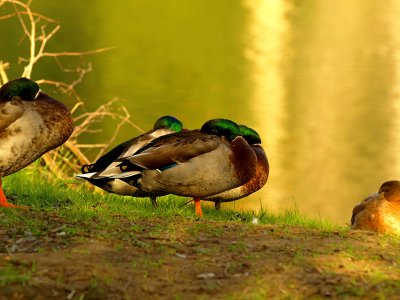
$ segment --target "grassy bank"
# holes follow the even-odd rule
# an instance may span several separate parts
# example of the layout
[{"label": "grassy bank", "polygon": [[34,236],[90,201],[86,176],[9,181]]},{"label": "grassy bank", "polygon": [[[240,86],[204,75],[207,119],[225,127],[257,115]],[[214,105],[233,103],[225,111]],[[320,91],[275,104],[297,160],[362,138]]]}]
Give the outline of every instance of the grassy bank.
[{"label": "grassy bank", "polygon": [[[73,190],[69,187],[74,181],[50,184],[35,174],[34,169],[28,169],[4,178],[4,186],[5,192],[16,204],[29,206],[36,209],[57,213],[68,220],[79,222],[89,222],[96,220],[104,224],[112,223],[116,216],[124,217],[130,220],[155,217],[173,217],[178,216],[195,220],[194,207],[192,203],[185,205],[190,199],[171,195],[158,198],[159,208],[153,208],[149,200],[145,198],[124,197],[107,193],[96,192],[85,185]],[[339,227],[324,220],[312,219],[300,214],[294,210],[284,210],[278,213],[271,213],[262,208],[257,212],[227,209],[216,211],[212,205],[204,206],[205,220],[222,221],[235,221],[243,223],[250,223],[256,218],[258,224],[272,224],[287,225],[329,230],[335,230]],[[4,213],[15,215],[9,210]]]},{"label": "grassy bank", "polygon": [[[48,183],[34,173],[34,169],[29,169],[4,179],[5,192],[18,204],[31,206],[30,210],[0,209],[0,299],[31,299],[36,297],[48,299],[142,299],[269,299],[372,298],[393,298],[400,294],[400,271],[399,238],[391,236],[379,236],[373,233],[349,230],[330,223],[305,217],[294,211],[285,211],[275,215],[263,210],[258,213],[228,210],[215,211],[213,207],[204,207],[205,218],[200,219],[195,216],[193,204],[184,205],[188,199],[168,196],[159,199],[159,207],[155,210],[148,199],[136,199],[96,193],[83,187],[79,189],[70,189],[71,182]],[[258,225],[251,224],[254,218],[258,219]]]}]

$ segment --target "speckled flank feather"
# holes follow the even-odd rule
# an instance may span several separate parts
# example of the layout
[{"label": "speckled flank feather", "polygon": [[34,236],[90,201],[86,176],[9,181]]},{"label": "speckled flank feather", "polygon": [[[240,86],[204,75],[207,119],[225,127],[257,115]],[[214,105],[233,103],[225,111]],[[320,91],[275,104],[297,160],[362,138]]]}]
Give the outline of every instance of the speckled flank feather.
[{"label": "speckled flank feather", "polygon": [[61,103],[51,98],[44,93],[40,93],[34,101],[29,101],[13,100],[10,102],[1,103],[0,110],[0,118],[4,125],[4,120],[13,119],[6,113],[13,109],[15,120],[8,125],[0,132],[0,177],[6,176],[15,172],[23,168],[48,151],[61,145],[68,139],[72,132],[73,126],[71,115],[68,109]]}]

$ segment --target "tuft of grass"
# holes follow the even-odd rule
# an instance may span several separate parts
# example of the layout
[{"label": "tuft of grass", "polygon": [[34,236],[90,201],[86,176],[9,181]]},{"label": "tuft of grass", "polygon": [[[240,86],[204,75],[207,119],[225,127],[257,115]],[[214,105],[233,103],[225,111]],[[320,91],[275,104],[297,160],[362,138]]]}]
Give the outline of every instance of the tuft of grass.
[{"label": "tuft of grass", "polygon": [[32,264],[31,268],[28,270],[26,270],[26,266],[14,266],[13,264],[9,263],[4,267],[0,267],[0,287],[3,286],[13,283],[25,284],[30,281],[31,277],[32,277],[32,273],[36,271],[36,265]]}]

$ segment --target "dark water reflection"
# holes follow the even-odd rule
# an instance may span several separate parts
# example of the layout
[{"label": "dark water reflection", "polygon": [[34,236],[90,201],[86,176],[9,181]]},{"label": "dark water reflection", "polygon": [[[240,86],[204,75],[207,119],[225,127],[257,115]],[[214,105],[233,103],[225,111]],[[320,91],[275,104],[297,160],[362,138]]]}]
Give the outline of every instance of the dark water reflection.
[{"label": "dark water reflection", "polygon": [[[81,51],[108,46],[116,46],[113,51],[88,57],[93,65],[93,70],[77,89],[91,110],[117,95],[130,112],[133,121],[145,129],[150,128],[155,119],[164,114],[171,114],[181,119],[188,128],[198,128],[207,118],[226,117],[254,128],[260,132],[270,160],[271,170],[270,180],[264,189],[250,197],[232,204],[236,207],[258,209],[261,204],[270,210],[296,206],[303,213],[329,219],[343,224],[348,221],[354,204],[368,194],[376,190],[384,180],[399,178],[400,162],[398,157],[400,142],[397,133],[399,126],[399,28],[400,2],[388,0],[383,6],[377,1],[366,2],[361,0],[337,1],[221,0],[217,1],[137,0],[128,3],[103,1],[69,1],[67,6],[56,1],[34,0],[34,6],[39,11],[61,22],[62,29],[49,45],[49,51]],[[51,59],[45,59],[33,75],[34,79],[42,78],[61,79],[63,75]],[[12,44],[21,37],[17,24],[2,21],[1,36],[8,36]],[[11,47],[0,48],[1,59],[10,61],[18,50]],[[128,128],[119,135],[119,141],[125,140],[138,133]],[[114,127],[106,122],[104,130],[111,132]],[[104,136],[97,136],[95,142],[104,142]]]}]

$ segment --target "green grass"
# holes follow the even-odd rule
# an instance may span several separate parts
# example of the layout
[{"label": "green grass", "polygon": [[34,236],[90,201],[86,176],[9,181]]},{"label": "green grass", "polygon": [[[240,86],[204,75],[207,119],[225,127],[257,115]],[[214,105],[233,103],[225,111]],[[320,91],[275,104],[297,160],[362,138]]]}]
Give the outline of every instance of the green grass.
[{"label": "green grass", "polygon": [[34,263],[27,271],[28,266],[15,266],[10,263],[3,268],[0,268],[0,287],[3,286],[7,285],[11,283],[17,283],[24,284],[26,283],[31,279],[32,273],[36,271],[36,266]]},{"label": "green grass", "polygon": [[[171,195],[158,198],[159,208],[153,208],[148,198],[136,198],[104,193],[97,193],[83,185],[78,188],[73,189],[69,187],[70,182],[48,183],[35,172],[35,168],[28,168],[3,179],[3,185],[6,195],[16,199],[16,204],[29,206],[34,209],[55,212],[60,216],[71,222],[77,222],[90,223],[94,226],[101,226],[114,224],[117,220],[116,215],[133,220],[144,218],[174,217],[178,216],[196,219],[193,204],[183,205],[190,199]],[[338,230],[338,226],[323,220],[306,217],[295,210],[285,210],[278,213],[272,213],[263,208],[257,212],[222,208],[219,212],[210,206],[203,206],[204,219],[218,221],[229,221],[247,223],[251,223],[254,218],[258,219],[259,224],[273,224],[285,226],[299,226],[312,229],[331,230]],[[7,223],[20,221],[21,217],[17,210],[2,210],[8,217]],[[27,225],[33,229],[41,226],[40,220],[26,219]]]}]

